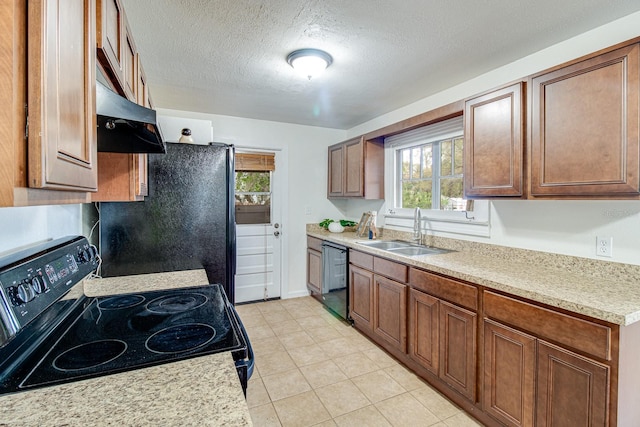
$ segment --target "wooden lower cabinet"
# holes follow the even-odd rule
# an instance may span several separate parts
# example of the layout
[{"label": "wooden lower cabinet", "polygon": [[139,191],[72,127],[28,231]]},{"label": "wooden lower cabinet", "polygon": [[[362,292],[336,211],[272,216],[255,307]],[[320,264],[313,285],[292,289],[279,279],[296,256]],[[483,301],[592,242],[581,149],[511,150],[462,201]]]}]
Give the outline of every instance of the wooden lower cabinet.
[{"label": "wooden lower cabinet", "polygon": [[322,253],[318,251],[308,248],[307,251],[307,286],[311,293],[321,294],[322,284]]},{"label": "wooden lower cabinet", "polygon": [[408,311],[409,321],[409,335],[408,344],[409,348],[408,353],[413,360],[435,375],[438,375],[439,342],[439,319],[438,312],[439,300],[432,296],[414,289],[411,289],[409,293],[409,307]]},{"label": "wooden lower cabinet", "polygon": [[417,290],[411,288],[409,300],[409,357],[426,369],[436,375],[454,389],[475,403],[476,393],[476,376],[477,314]]},{"label": "wooden lower cabinet", "polygon": [[[349,313],[358,329],[458,405],[488,426],[555,427],[583,426],[592,427],[636,426],[640,415],[640,407],[634,398],[640,379],[640,371],[637,367],[637,355],[640,351],[640,323],[619,330],[616,326],[491,291],[442,275],[410,267],[408,276],[400,268],[402,264],[353,250],[350,256]],[[401,283],[402,277],[409,277],[406,283]]]},{"label": "wooden lower cabinet", "polygon": [[369,332],[373,331],[374,288],[374,276],[372,272],[350,264],[349,271],[349,314],[357,327]]},{"label": "wooden lower cabinet", "polygon": [[536,406],[536,426],[541,427],[607,426],[609,418],[608,408],[610,384],[610,375],[608,366],[543,341],[538,341],[537,391]]},{"label": "wooden lower cabinet", "polygon": [[407,343],[407,333],[406,329],[407,321],[407,286],[403,284],[378,275],[374,275],[374,323],[373,332],[379,336],[401,352],[406,353]]},{"label": "wooden lower cabinet", "polygon": [[610,381],[610,368],[606,365],[546,342],[535,337],[485,318],[484,323],[484,377],[483,410],[507,426],[569,427],[578,426],[607,426],[609,418],[608,408]]},{"label": "wooden lower cabinet", "polygon": [[443,301],[440,301],[439,314],[440,355],[439,366],[439,377],[463,395],[475,402],[476,392],[476,338],[477,314]]},{"label": "wooden lower cabinet", "polygon": [[484,382],[482,403],[484,411],[508,426],[533,426],[534,415],[536,339],[534,337],[492,321],[485,318],[484,323]]}]

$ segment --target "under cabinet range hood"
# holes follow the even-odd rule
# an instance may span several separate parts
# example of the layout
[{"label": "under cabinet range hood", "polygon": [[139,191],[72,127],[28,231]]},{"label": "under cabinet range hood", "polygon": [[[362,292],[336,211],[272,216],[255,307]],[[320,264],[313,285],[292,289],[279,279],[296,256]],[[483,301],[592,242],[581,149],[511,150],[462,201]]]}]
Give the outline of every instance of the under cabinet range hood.
[{"label": "under cabinet range hood", "polygon": [[166,146],[156,119],[156,112],[151,109],[138,105],[115,93],[98,80],[96,82],[97,143],[99,152],[134,153],[166,153]]}]

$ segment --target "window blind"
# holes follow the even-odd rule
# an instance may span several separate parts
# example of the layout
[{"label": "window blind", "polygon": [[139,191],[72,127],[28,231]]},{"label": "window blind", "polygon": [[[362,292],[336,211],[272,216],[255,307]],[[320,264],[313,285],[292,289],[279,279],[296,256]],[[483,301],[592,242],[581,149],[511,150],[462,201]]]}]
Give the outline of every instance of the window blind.
[{"label": "window blind", "polygon": [[275,155],[272,153],[235,153],[235,171],[249,171],[254,172],[271,171],[275,171]]},{"label": "window blind", "polygon": [[450,138],[456,136],[461,135],[463,131],[463,116],[459,116],[451,119],[418,128],[385,138],[384,142],[386,146],[404,146],[417,145],[440,140]]}]

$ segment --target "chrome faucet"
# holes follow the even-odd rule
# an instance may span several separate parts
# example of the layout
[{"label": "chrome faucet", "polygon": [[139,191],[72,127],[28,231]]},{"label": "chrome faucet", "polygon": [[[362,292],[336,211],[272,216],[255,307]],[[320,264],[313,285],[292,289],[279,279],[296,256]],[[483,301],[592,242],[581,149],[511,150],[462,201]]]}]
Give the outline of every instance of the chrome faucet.
[{"label": "chrome faucet", "polygon": [[415,210],[414,216],[413,239],[415,241],[419,244],[422,244],[422,236],[421,211],[419,207],[416,207]]}]

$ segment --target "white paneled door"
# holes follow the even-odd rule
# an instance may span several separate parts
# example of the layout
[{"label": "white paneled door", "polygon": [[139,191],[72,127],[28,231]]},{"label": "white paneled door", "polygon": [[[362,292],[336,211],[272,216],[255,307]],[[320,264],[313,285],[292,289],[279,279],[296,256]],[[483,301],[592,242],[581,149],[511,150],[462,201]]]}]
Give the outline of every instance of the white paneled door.
[{"label": "white paneled door", "polygon": [[[264,182],[258,179],[261,191],[252,193],[241,186],[236,185],[236,204],[241,200],[252,200],[269,201],[268,215],[260,208],[265,205],[243,205],[236,208],[236,253],[235,302],[239,303],[281,297],[281,243],[283,229],[281,223],[280,175],[276,169],[269,173],[269,186],[268,191],[264,191]],[[275,156],[275,164],[277,168],[279,158],[276,151]]]},{"label": "white paneled door", "polygon": [[273,224],[256,224],[248,225],[238,224],[236,228],[237,234],[237,246],[236,285],[235,298],[237,303],[280,297],[280,282],[279,255],[280,238],[273,235],[276,230]]}]

